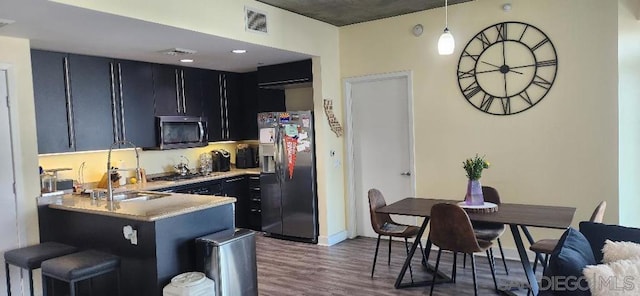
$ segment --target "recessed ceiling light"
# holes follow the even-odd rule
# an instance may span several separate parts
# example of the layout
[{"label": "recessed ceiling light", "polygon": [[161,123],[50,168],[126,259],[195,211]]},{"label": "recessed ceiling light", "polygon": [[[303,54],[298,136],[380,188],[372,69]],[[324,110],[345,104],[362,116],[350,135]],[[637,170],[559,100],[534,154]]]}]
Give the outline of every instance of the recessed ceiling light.
[{"label": "recessed ceiling light", "polygon": [[232,53],[241,54],[248,52],[246,51],[248,50],[240,49],[235,49],[231,51]]},{"label": "recessed ceiling light", "polygon": [[181,59],[180,62],[187,63],[191,63],[195,61],[192,59]]}]

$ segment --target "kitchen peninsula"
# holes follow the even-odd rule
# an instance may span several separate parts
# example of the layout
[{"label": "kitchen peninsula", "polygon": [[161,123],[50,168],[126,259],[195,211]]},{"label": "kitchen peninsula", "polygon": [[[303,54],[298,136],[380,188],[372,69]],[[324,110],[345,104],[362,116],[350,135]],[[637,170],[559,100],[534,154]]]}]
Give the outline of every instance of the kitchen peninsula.
[{"label": "kitchen peninsula", "polygon": [[[119,255],[122,261],[120,270],[122,295],[162,295],[162,289],[172,277],[183,272],[194,271],[196,264],[195,238],[235,227],[234,220],[234,206],[235,198],[220,196],[206,196],[187,194],[172,193],[149,200],[119,201],[92,200],[91,198],[69,195],[42,202],[38,209],[41,241],[55,241],[73,245],[81,249],[91,248]],[[101,281],[95,281],[92,285],[100,287],[101,295],[113,295],[115,287],[111,277]],[[124,238],[135,230],[135,237]]]}]

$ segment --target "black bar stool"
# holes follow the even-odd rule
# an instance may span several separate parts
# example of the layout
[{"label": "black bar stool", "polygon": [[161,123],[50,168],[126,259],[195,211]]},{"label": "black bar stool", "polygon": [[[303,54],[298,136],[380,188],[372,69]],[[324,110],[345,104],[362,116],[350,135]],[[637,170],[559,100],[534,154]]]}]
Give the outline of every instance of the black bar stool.
[{"label": "black bar stool", "polygon": [[55,258],[42,262],[43,290],[43,296],[47,296],[48,288],[47,281],[51,278],[69,283],[70,292],[70,296],[76,296],[76,283],[87,279],[91,279],[97,276],[111,272],[116,272],[117,287],[117,294],[120,295],[120,276],[119,272],[120,258],[114,255],[94,250],[88,250],[71,254]]},{"label": "black bar stool", "polygon": [[10,276],[9,265],[13,265],[29,271],[30,295],[34,296],[33,285],[33,278],[32,271],[41,267],[42,262],[53,258],[70,254],[76,251],[76,248],[68,245],[54,242],[46,242],[39,244],[11,250],[4,253],[7,287],[7,295],[11,296]]}]

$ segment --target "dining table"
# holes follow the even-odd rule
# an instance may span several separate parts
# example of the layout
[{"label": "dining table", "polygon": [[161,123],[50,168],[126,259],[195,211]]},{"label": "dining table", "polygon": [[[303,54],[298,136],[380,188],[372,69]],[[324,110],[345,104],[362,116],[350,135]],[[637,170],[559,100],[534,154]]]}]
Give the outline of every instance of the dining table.
[{"label": "dining table", "polygon": [[[533,244],[534,240],[527,227],[534,227],[556,229],[565,229],[570,226],[576,209],[572,207],[525,204],[505,203],[500,203],[496,212],[481,212],[467,211],[470,221],[501,223],[509,226],[526,276],[528,287],[535,296],[539,294],[539,286],[525,248],[521,233],[525,236],[529,244]],[[424,218],[415,240],[420,242],[430,219],[432,205],[440,203],[448,203],[457,204],[461,200],[456,200],[408,197],[377,209],[376,212],[390,214],[420,217]],[[397,278],[395,284],[395,288],[422,286],[435,284],[448,279],[445,275],[441,274],[435,283],[428,280],[407,283],[403,283],[403,278],[416,250],[418,244],[413,243]],[[508,295],[515,295],[507,288],[500,291]],[[424,252],[429,252],[431,245],[429,239]],[[536,260],[542,261],[541,255],[537,254]],[[424,263],[428,265],[428,253],[426,259]]]}]

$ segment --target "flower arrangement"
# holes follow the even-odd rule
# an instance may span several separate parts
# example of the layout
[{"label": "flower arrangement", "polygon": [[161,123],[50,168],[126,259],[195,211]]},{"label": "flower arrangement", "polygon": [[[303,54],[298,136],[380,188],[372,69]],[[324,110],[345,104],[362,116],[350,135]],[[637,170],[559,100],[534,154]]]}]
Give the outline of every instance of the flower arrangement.
[{"label": "flower arrangement", "polygon": [[484,159],[484,156],[481,157],[476,154],[475,157],[467,159],[463,163],[463,167],[467,173],[467,177],[471,180],[480,180],[483,169],[487,169],[490,167],[490,163]]}]

